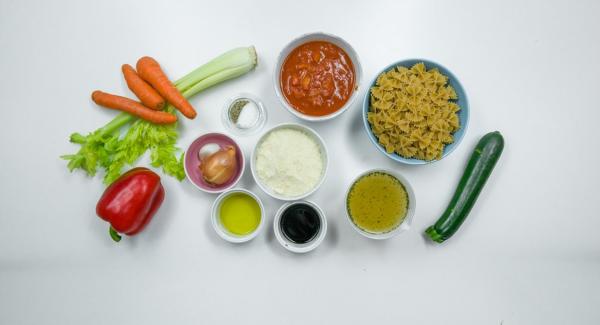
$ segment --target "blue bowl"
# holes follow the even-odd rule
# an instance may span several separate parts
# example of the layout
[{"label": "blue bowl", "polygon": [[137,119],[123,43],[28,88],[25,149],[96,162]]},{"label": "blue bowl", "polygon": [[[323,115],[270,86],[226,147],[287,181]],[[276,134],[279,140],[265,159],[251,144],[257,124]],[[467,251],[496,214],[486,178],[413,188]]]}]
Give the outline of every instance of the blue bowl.
[{"label": "blue bowl", "polygon": [[[469,107],[467,97],[463,88],[454,74],[441,65],[435,62],[423,59],[408,59],[393,63],[380,72],[369,85],[363,103],[363,122],[370,141],[378,148],[378,150],[391,159],[399,162],[411,165],[421,165],[426,164],[440,160],[447,156],[459,145],[462,140],[467,128],[469,119]],[[403,66],[409,68],[420,62],[424,63],[427,69],[437,68],[443,74],[448,77],[448,82],[455,90],[458,98],[456,102],[461,108],[458,114],[460,123],[460,127],[457,131],[453,133],[454,139],[453,143],[445,145],[441,159],[430,161],[412,158],[405,158],[395,153],[387,153],[384,147],[379,144],[377,139],[372,130],[367,118],[367,114],[370,108],[370,89],[374,86],[378,76],[393,69],[398,66]]]}]

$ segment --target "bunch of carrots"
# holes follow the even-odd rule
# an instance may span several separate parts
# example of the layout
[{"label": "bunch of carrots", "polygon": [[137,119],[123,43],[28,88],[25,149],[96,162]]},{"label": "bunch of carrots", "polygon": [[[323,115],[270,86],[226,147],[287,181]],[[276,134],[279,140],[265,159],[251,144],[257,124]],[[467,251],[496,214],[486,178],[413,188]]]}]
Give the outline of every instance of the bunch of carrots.
[{"label": "bunch of carrots", "polygon": [[165,74],[156,60],[148,56],[144,56],[138,60],[135,69],[127,63],[122,66],[122,71],[128,87],[138,98],[140,102],[125,97],[107,93],[97,90],[92,93],[92,100],[99,105],[108,108],[123,111],[155,124],[171,124],[177,122],[177,115],[162,111],[167,101],[189,119],[194,119],[196,116],[196,111],[188,101],[177,89]]}]

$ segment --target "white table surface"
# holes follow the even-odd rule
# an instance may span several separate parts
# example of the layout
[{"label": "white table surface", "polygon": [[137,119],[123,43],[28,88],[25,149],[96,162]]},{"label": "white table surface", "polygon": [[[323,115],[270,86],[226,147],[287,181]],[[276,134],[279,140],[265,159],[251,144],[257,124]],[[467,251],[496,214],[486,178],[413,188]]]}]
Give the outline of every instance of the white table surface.
[{"label": "white table surface", "polygon": [[[600,82],[599,1],[462,1],[457,3],[418,1],[330,1],[265,2],[189,1],[174,3],[146,1],[54,2],[1,0],[0,5],[0,97],[2,101],[0,135],[0,324],[334,324],[600,324],[600,190],[599,90]],[[156,57],[174,79],[225,51],[238,46],[256,45],[260,62],[255,72],[196,96],[191,102],[199,110],[197,120],[182,122],[179,144],[183,147],[204,132],[225,131],[218,116],[225,99],[240,92],[251,92],[262,98],[269,111],[268,127],[281,122],[299,122],[279,104],[273,90],[272,73],[278,51],[293,38],[309,31],[325,31],[342,36],[353,45],[361,57],[366,83],[378,70],[398,59],[420,57],[441,62],[458,76],[470,98],[471,120],[463,143],[445,160],[427,166],[409,167],[389,161],[370,144],[359,118],[360,102],[336,120],[312,125],[326,140],[332,161],[325,184],[310,198],[325,209],[330,227],[326,240],[316,251],[305,255],[290,254],[275,241],[271,226],[248,245],[232,245],[218,238],[209,225],[209,209],[215,196],[199,192],[189,183],[163,177],[167,199],[147,230],[116,245],[107,235],[107,224],[95,216],[95,205],[104,188],[100,177],[89,178],[80,172],[70,174],[58,156],[78,149],[67,141],[71,131],[89,132],[108,122],[116,113],[95,106],[88,97],[95,88],[128,95],[119,67],[147,54]],[[344,218],[343,197],[350,180],[360,172],[374,167],[393,168],[410,180],[417,194],[417,210],[411,231],[386,241],[373,241],[357,235]],[[443,212],[475,143],[484,133],[500,129],[506,140],[506,149],[465,225],[446,245],[428,245],[420,234]],[[280,203],[259,190],[248,171],[239,185],[257,192],[267,207],[270,222]],[[258,136],[238,138],[248,155]]]}]

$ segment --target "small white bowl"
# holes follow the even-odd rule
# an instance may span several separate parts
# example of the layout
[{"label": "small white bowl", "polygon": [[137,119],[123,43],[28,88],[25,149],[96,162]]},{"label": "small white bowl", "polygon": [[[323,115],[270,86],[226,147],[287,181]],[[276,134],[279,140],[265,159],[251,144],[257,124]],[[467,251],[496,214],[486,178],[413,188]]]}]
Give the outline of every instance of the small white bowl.
[{"label": "small white bowl", "polygon": [[[225,240],[232,243],[243,243],[255,238],[265,225],[265,210],[262,202],[258,196],[247,190],[239,188],[233,189],[221,193],[213,203],[211,211],[211,221],[213,228],[218,235]],[[259,225],[257,227],[251,234],[241,235],[232,234],[223,227],[220,221],[219,214],[220,207],[223,200],[230,195],[234,194],[237,193],[243,193],[248,195],[255,199],[260,207],[261,213]]]},{"label": "small white bowl", "polygon": [[[280,244],[289,251],[296,253],[306,253],[313,250],[319,246],[326,236],[327,230],[327,219],[322,209],[311,201],[302,200],[300,201],[290,202],[286,203],[280,207],[275,216],[273,223],[273,227],[275,236]],[[280,225],[279,225],[283,211],[291,205],[299,204],[300,203],[307,204],[314,208],[317,212],[320,218],[321,225],[318,233],[315,238],[308,242],[303,244],[299,244],[287,239],[281,231]]]},{"label": "small white bowl", "polygon": [[[416,202],[414,192],[412,187],[406,178],[405,178],[400,174],[394,171],[385,169],[373,169],[364,172],[354,179],[346,192],[345,201],[346,208],[345,208],[347,219],[353,228],[362,235],[368,238],[380,240],[391,238],[404,231],[409,229],[412,223],[412,222],[416,208]],[[400,225],[390,231],[381,233],[374,233],[366,231],[358,227],[353,221],[348,208],[348,197],[351,189],[358,180],[364,176],[375,172],[378,172],[388,174],[399,180],[406,190],[408,197],[408,206],[405,218]]]},{"label": "small white bowl", "polygon": [[[272,197],[280,200],[289,201],[300,200],[312,194],[321,186],[325,179],[328,168],[328,155],[326,146],[324,141],[316,131],[306,126],[294,123],[284,123],[276,126],[265,132],[257,142],[252,153],[251,162],[251,172],[255,181],[263,191]],[[262,181],[258,175],[256,169],[256,157],[258,148],[267,135],[276,130],[286,128],[296,129],[304,132],[313,138],[319,145],[324,166],[321,178],[314,188],[303,194],[291,197],[284,196],[276,193],[264,183]]]},{"label": "small white bowl", "polygon": [[[273,76],[273,81],[276,94],[283,106],[292,114],[304,120],[311,121],[323,121],[331,119],[340,115],[350,107],[358,95],[362,78],[362,67],[358,55],[351,45],[340,37],[330,34],[322,32],[315,32],[302,35],[296,38],[286,45],[280,53],[278,57]],[[294,49],[303,44],[312,41],[324,41],[332,43],[345,51],[353,63],[355,76],[355,88],[352,94],[345,104],[338,110],[328,115],[320,116],[313,116],[304,114],[298,111],[291,106],[286,99],[281,90],[280,79],[282,65],[288,56]]]},{"label": "small white bowl", "polygon": [[[228,130],[237,135],[245,136],[254,134],[264,127],[266,123],[267,117],[267,111],[263,103],[255,96],[251,94],[247,93],[241,93],[229,99],[225,104],[222,110],[221,116],[222,122]],[[247,129],[243,129],[236,126],[236,125],[229,117],[229,111],[232,104],[239,100],[247,100],[253,102],[256,106],[258,110],[258,114],[256,123],[251,127]]]}]

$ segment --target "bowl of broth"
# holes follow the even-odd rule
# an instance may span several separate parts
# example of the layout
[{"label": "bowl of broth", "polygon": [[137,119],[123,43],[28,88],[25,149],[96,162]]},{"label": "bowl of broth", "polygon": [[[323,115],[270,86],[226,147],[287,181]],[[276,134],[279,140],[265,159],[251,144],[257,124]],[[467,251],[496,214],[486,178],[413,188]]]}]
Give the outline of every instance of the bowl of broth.
[{"label": "bowl of broth", "polygon": [[416,203],[414,192],[408,181],[401,175],[393,171],[381,169],[373,169],[360,174],[353,182],[346,195],[346,214],[351,225],[357,232],[366,237],[374,239],[388,239],[410,228],[415,211]]},{"label": "bowl of broth", "polygon": [[284,47],[278,58],[273,77],[276,95],[287,110],[294,115],[302,119],[310,121],[325,121],[340,115],[348,109],[357,96],[362,76],[362,71],[358,55],[351,45],[340,37],[328,33],[316,32],[299,36]]}]

